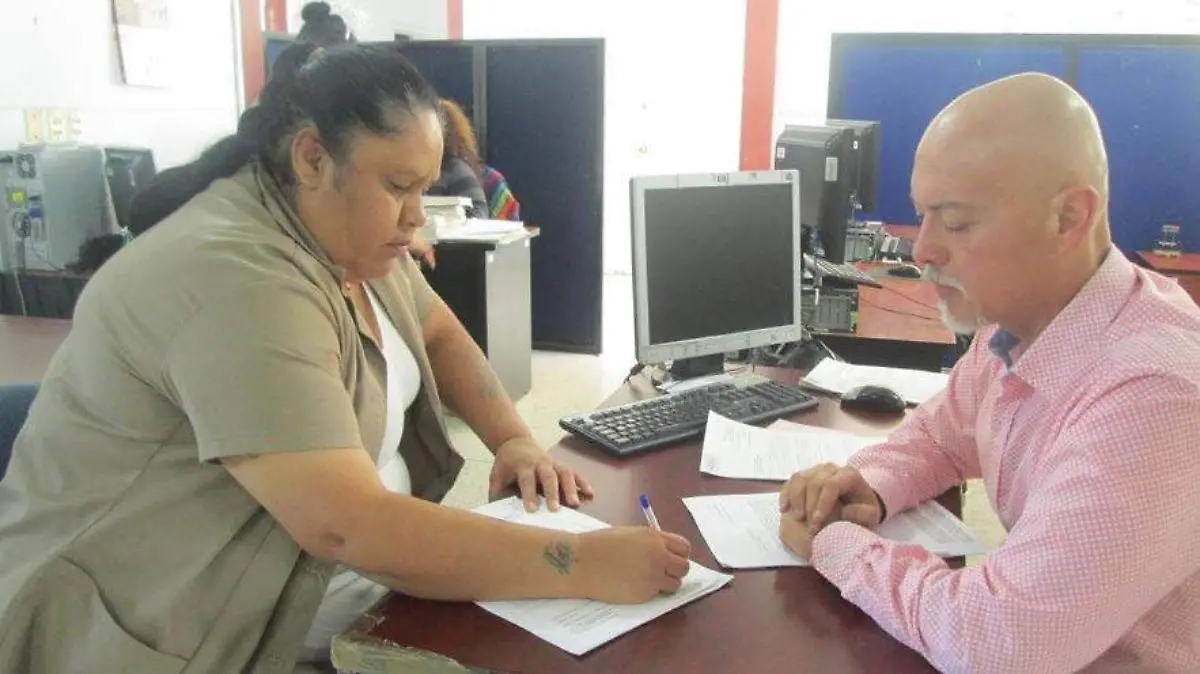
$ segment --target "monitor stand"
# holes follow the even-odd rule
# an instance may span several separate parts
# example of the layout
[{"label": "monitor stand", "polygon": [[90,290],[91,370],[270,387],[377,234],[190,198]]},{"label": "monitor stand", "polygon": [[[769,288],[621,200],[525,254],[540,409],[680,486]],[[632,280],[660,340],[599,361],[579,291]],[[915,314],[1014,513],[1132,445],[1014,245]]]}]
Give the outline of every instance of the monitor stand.
[{"label": "monitor stand", "polygon": [[673,361],[669,369],[669,373],[673,379],[680,381],[724,373],[725,354],[721,353],[710,355],[681,359]]}]

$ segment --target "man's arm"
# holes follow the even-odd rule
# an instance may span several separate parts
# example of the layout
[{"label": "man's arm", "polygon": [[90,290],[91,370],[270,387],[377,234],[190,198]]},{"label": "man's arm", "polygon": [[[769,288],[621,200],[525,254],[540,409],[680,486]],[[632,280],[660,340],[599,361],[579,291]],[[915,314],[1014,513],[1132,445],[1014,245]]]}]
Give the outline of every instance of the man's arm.
[{"label": "man's arm", "polygon": [[449,408],[461,416],[493,453],[502,445],[512,439],[531,436],[529,429],[521,418],[481,350],[459,320],[440,298],[433,295],[428,313],[423,322],[425,344],[439,393]]},{"label": "man's arm", "polygon": [[858,470],[880,499],[889,517],[920,504],[967,480],[981,477],[975,440],[975,425],[990,355],[979,336],[952,371],[945,390],[909,414],[902,426],[892,433],[884,443],[863,449],[851,458],[847,465]]},{"label": "man's arm", "polygon": [[892,543],[859,526],[839,521],[822,530],[814,539],[812,565],[891,634],[916,650],[943,671],[1031,672],[1075,672],[1100,656],[1166,595],[1200,570],[1200,494],[1194,487],[1200,479],[1200,463],[1195,461],[1194,439],[1200,432],[1200,397],[1191,383],[1149,376],[1112,391],[1075,420],[1043,454],[1026,458],[1039,461],[1022,515],[1003,546],[981,565],[956,571],[918,546]]}]

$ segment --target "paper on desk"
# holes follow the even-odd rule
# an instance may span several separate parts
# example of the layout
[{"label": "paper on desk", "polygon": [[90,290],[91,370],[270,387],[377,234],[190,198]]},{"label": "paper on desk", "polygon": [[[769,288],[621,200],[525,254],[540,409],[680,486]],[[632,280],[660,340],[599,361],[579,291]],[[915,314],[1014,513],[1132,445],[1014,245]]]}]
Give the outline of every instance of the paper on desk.
[{"label": "paper on desk", "polygon": [[[692,562],[681,588],[674,594],[660,596],[639,605],[615,605],[580,599],[555,599],[478,602],[481,607],[497,616],[574,655],[581,655],[668,612],[718,590],[733,578]],[[543,501],[538,512],[527,514],[521,501],[515,497],[478,507],[475,512],[511,522],[577,533],[593,531],[610,525],[567,507],[551,513]]]},{"label": "paper on desk", "polygon": [[856,435],[836,430],[792,424],[785,430],[766,429],[737,422],[710,411],[703,442],[700,464],[701,472],[726,478],[786,481],[796,472],[823,463],[833,463],[844,465],[852,454],[863,447],[880,442],[882,438]]},{"label": "paper on desk", "polygon": [[[769,493],[691,497],[682,499],[696,523],[707,545],[720,564],[727,568],[765,568],[789,566],[808,566],[809,562],[790,551],[779,538],[780,513],[778,493]],[[960,520],[936,502],[931,501],[900,514],[877,527],[875,532],[889,540],[920,545],[934,554],[944,557],[986,554],[989,550]]]},{"label": "paper on desk", "polygon": [[948,381],[948,374],[908,369],[855,365],[826,357],[803,378],[805,384],[834,393],[841,394],[852,388],[865,385],[880,385],[892,389],[910,403],[921,404],[944,389]]}]

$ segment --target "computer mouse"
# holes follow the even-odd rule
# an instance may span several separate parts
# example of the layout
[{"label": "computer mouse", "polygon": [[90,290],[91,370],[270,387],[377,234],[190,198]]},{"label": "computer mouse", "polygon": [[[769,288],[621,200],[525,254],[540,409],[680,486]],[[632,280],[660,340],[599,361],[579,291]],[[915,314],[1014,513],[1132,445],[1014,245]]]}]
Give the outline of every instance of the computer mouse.
[{"label": "computer mouse", "polygon": [[909,279],[920,279],[923,275],[921,268],[913,264],[903,264],[895,266],[889,268],[887,273],[891,276]]},{"label": "computer mouse", "polygon": [[841,408],[849,410],[856,410],[884,414],[902,414],[906,407],[906,402],[902,396],[887,387],[874,385],[866,385],[849,389],[841,397]]}]

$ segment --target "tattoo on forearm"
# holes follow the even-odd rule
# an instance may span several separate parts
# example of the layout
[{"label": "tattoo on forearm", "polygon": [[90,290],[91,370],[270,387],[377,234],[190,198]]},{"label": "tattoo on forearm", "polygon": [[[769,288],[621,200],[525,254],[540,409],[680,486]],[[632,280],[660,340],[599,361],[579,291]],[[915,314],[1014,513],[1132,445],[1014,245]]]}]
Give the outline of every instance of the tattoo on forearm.
[{"label": "tattoo on forearm", "polygon": [[478,365],[478,371],[480,382],[480,393],[487,399],[494,399],[500,397],[504,392],[494,372],[485,360]]},{"label": "tattoo on forearm", "polygon": [[543,554],[543,558],[562,575],[566,575],[570,574],[574,561],[573,551],[570,544],[564,541],[553,541],[546,546]]}]

